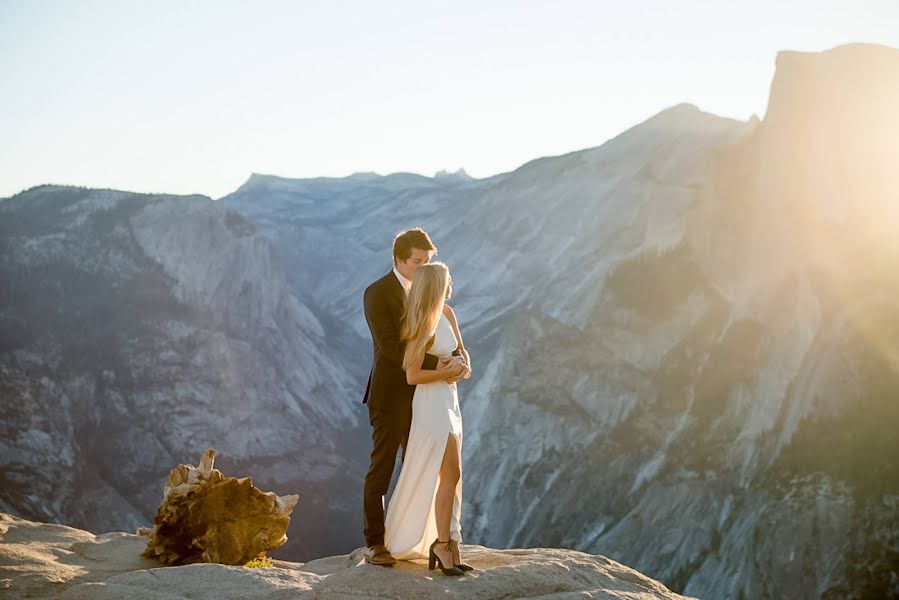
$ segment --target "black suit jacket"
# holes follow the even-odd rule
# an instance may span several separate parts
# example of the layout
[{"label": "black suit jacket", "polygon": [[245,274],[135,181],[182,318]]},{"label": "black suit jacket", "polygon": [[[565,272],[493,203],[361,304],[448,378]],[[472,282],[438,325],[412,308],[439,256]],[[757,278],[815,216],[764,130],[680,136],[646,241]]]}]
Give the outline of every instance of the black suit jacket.
[{"label": "black suit jacket", "polygon": [[[374,357],[362,404],[368,404],[370,409],[376,409],[386,412],[410,411],[415,386],[407,383],[406,374],[402,366],[405,345],[400,339],[401,319],[406,298],[404,289],[392,270],[367,287],[364,293],[364,312],[372,336]],[[421,369],[433,370],[437,367],[438,357],[425,353]],[[453,354],[462,354],[458,350]]]}]

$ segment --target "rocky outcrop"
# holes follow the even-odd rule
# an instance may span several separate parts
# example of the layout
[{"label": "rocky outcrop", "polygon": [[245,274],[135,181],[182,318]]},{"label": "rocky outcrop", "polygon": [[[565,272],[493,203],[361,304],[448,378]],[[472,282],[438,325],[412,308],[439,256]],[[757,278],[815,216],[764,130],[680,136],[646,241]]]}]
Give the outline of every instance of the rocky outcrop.
[{"label": "rocky outcrop", "polygon": [[437,570],[428,572],[426,561],[402,561],[390,568],[363,563],[361,547],[351,553],[302,563],[274,560],[272,566],[255,568],[200,563],[183,566],[161,567],[156,562],[140,557],[146,538],[123,532],[110,532],[99,535],[66,526],[28,521],[7,513],[0,513],[0,597],[19,598],[109,599],[130,598],[261,599],[280,598],[361,599],[453,598],[481,600],[519,598],[630,598],[634,600],[683,599],[658,582],[603,556],[556,548],[509,549],[497,550],[475,545],[461,546],[467,561],[477,569],[457,579],[444,576]]}]

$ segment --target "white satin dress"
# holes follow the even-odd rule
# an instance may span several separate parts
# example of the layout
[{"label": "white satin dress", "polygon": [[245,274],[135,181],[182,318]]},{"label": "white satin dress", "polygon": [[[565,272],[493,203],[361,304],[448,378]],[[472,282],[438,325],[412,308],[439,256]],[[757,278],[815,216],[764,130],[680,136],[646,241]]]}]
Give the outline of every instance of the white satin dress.
[{"label": "white satin dress", "polygon": [[[458,400],[456,383],[449,384],[441,381],[417,385],[413,397],[411,426],[406,451],[398,481],[389,502],[385,516],[385,546],[397,560],[410,560],[428,557],[429,546],[438,536],[434,509],[440,469],[450,433],[455,435],[461,455],[462,431],[462,417]],[[442,312],[435,333],[435,340],[428,353],[442,358],[449,357],[459,344],[448,316]],[[462,478],[456,484],[450,527],[450,537],[462,543],[461,528]]]}]

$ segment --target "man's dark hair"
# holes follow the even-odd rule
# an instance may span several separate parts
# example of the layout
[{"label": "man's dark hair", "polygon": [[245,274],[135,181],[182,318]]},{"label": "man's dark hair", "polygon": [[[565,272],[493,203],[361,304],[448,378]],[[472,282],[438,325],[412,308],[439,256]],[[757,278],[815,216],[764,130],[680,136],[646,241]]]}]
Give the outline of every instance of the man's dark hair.
[{"label": "man's dark hair", "polygon": [[412,228],[398,233],[395,237],[393,243],[393,248],[394,262],[407,260],[411,255],[413,247],[422,250],[437,252],[437,249],[426,232],[419,228]]}]

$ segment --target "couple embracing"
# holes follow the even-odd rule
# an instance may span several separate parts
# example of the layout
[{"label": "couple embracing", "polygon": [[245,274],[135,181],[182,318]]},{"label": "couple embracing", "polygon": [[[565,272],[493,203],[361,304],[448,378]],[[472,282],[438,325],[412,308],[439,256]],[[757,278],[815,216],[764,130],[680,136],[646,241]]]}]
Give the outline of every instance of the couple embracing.
[{"label": "couple embracing", "polygon": [[[430,261],[436,249],[426,232],[417,228],[398,233],[393,242],[393,269],[364,290],[364,312],[373,339],[374,361],[363,401],[368,407],[373,443],[371,463],[364,482],[364,508],[365,562],[384,566],[428,556],[430,571],[438,565],[444,574],[457,576],[474,569],[461,558],[461,457],[462,421],[455,381],[470,377],[469,356],[463,345],[456,316],[446,301],[451,297],[452,281],[445,263]],[[397,448],[402,447],[402,470],[384,516],[384,501],[393,473]]]}]

